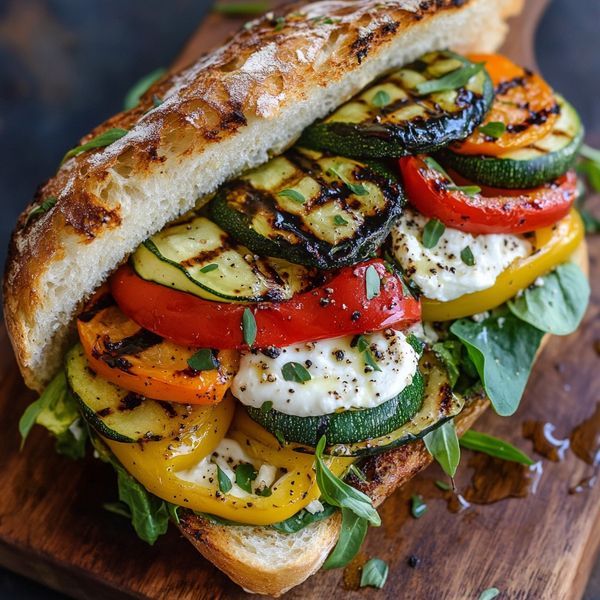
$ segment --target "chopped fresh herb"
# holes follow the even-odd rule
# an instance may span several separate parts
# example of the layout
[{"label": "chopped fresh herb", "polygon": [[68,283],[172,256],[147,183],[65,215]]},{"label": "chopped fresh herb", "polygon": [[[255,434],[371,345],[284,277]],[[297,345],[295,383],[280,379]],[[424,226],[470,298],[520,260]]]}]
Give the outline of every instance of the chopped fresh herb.
[{"label": "chopped fresh herb", "polygon": [[257,16],[266,13],[269,8],[269,4],[266,2],[262,2],[229,2],[227,3],[219,2],[213,6],[213,11],[226,16],[234,17]]},{"label": "chopped fresh herb", "polygon": [[280,31],[284,28],[286,21],[285,17],[281,16],[280,16],[275,19],[274,24],[274,31]]},{"label": "chopped fresh herb", "polygon": [[[230,479],[224,471],[217,465],[218,486],[220,493],[227,493],[231,490],[233,485]],[[237,473],[236,476],[237,479]]]},{"label": "chopped fresh herb", "polygon": [[471,197],[476,195],[481,192],[481,188],[478,186],[472,185],[474,186],[467,186],[449,185],[445,187],[449,191],[460,192],[465,194]]},{"label": "chopped fresh herb", "polygon": [[362,568],[360,584],[360,587],[372,587],[382,589],[384,586],[388,577],[389,569],[388,565],[382,560],[377,558],[369,559]]},{"label": "chopped fresh herb", "polygon": [[443,481],[439,480],[435,480],[435,485],[441,490],[445,491],[449,491],[451,488],[451,486],[447,483]]},{"label": "chopped fresh herb", "polygon": [[336,226],[343,226],[348,224],[348,221],[345,219],[340,215],[336,215],[333,217],[333,221]]},{"label": "chopped fresh herb", "polygon": [[379,90],[373,97],[371,101],[375,107],[383,108],[391,103],[391,98],[389,94],[384,90]]},{"label": "chopped fresh herb", "polygon": [[449,420],[439,427],[427,434],[423,439],[427,449],[449,477],[454,477],[460,460],[460,448],[454,422],[453,420]]},{"label": "chopped fresh herb", "polygon": [[468,449],[486,454],[506,461],[515,462],[529,466],[533,465],[535,462],[520,450],[504,440],[482,433],[471,430],[468,430],[460,439],[460,445]]},{"label": "chopped fresh herb", "polygon": [[435,247],[444,233],[446,228],[442,222],[436,219],[430,219],[425,226],[423,232],[422,241],[423,247],[430,249]]},{"label": "chopped fresh herb", "polygon": [[284,533],[295,533],[301,530],[311,523],[323,520],[335,513],[339,509],[324,503],[324,510],[313,514],[304,509],[284,521],[271,525],[272,528]]},{"label": "chopped fresh herb", "polygon": [[252,493],[252,487],[251,483],[256,479],[257,472],[253,465],[248,463],[240,463],[235,469],[235,482],[240,488],[248,493]]},{"label": "chopped fresh herb", "polygon": [[124,105],[124,110],[128,110],[132,109],[138,105],[141,98],[146,92],[167,70],[163,68],[158,68],[141,78],[129,91],[125,96]]},{"label": "chopped fresh herb", "polygon": [[265,486],[261,489],[256,490],[256,494],[262,497],[269,497],[272,495],[272,491],[270,487]]},{"label": "chopped fresh herb", "polygon": [[474,266],[475,262],[475,259],[472,251],[470,247],[471,246],[467,246],[461,251],[460,255],[461,259],[465,265],[470,266]]},{"label": "chopped fresh herb", "polygon": [[301,363],[295,362],[289,362],[284,364],[281,370],[285,381],[291,381],[303,384],[308,381],[312,379],[312,378],[309,372]]},{"label": "chopped fresh herb", "polygon": [[131,512],[128,507],[124,502],[112,502],[108,503],[104,503],[102,506],[105,510],[114,514],[130,519],[132,518]]},{"label": "chopped fresh herb", "polygon": [[282,432],[278,430],[277,429],[274,433],[275,438],[276,438],[280,445],[280,446],[284,446],[286,443],[286,441]]},{"label": "chopped fresh herb", "polygon": [[411,500],[411,513],[414,518],[417,519],[421,518],[427,511],[428,508],[423,499],[421,495],[412,495]]},{"label": "chopped fresh herb", "polygon": [[245,308],[242,318],[242,329],[244,341],[247,345],[251,347],[254,343],[256,339],[257,331],[257,327],[255,318],[253,314],[249,308]]},{"label": "chopped fresh herb", "polygon": [[219,367],[219,363],[211,349],[200,349],[191,357],[187,361],[188,366],[195,371],[208,371],[216,369]]},{"label": "chopped fresh herb", "polygon": [[351,474],[355,476],[359,481],[364,482],[368,481],[367,478],[361,469],[354,464],[351,464],[348,470],[349,474]]},{"label": "chopped fresh herb", "polygon": [[179,514],[178,512],[180,507],[177,505],[166,502],[165,503],[170,517],[178,526],[180,523],[180,519]]},{"label": "chopped fresh herb", "polygon": [[340,532],[337,543],[333,550],[325,562],[322,568],[326,570],[345,567],[358,553],[365,539],[369,523],[366,519],[358,515],[349,508],[341,507],[342,521]]},{"label": "chopped fresh herb", "polygon": [[366,365],[370,367],[376,371],[381,371],[381,369],[377,363],[373,354],[370,348],[369,341],[362,335],[360,335],[355,338],[356,342],[352,344],[358,348],[359,352],[363,353],[363,357]]},{"label": "chopped fresh herb", "polygon": [[438,92],[453,90],[466,86],[472,77],[478,74],[484,67],[484,63],[473,63],[466,64],[440,78],[420,83],[415,87],[417,94],[422,95],[426,95]]},{"label": "chopped fresh herb", "polygon": [[353,183],[348,180],[341,174],[337,168],[330,167],[327,172],[328,176],[336,177],[341,180],[344,184],[354,195],[361,196],[368,195],[368,191],[364,185],[359,183]]},{"label": "chopped fresh herb", "polygon": [[57,202],[57,198],[52,196],[47,198],[39,205],[33,208],[28,214],[26,220],[26,224],[36,217],[49,211]]},{"label": "chopped fresh herb", "polygon": [[219,265],[215,263],[211,263],[211,264],[206,265],[200,269],[200,273],[208,273],[213,271],[219,269]]},{"label": "chopped fresh herb", "polygon": [[428,167],[442,175],[447,179],[451,181],[450,177],[446,171],[433,157],[427,156],[423,160]]},{"label": "chopped fresh herb", "polygon": [[277,194],[280,196],[289,198],[295,202],[303,205],[306,201],[305,197],[299,192],[293,189],[284,189]]},{"label": "chopped fresh herb", "polygon": [[266,401],[261,405],[260,410],[262,414],[265,414],[271,411],[273,407],[273,402],[271,401]]},{"label": "chopped fresh herb", "polygon": [[506,129],[506,125],[502,122],[493,121],[479,127],[479,132],[484,135],[490,138],[497,139],[501,137],[505,133]]},{"label": "chopped fresh herb", "polygon": [[365,278],[366,290],[366,294],[367,300],[371,300],[376,297],[380,294],[381,283],[379,275],[377,271],[373,265],[371,265],[367,268]]},{"label": "chopped fresh herb", "polygon": [[497,597],[500,593],[501,592],[497,589],[499,588],[492,587],[485,590],[481,593],[478,600],[492,600]]},{"label": "chopped fresh herb", "polygon": [[128,131],[122,128],[112,128],[107,130],[85,143],[69,150],[62,159],[61,164],[67,160],[80,154],[93,149],[105,147],[120,139],[128,133]]}]

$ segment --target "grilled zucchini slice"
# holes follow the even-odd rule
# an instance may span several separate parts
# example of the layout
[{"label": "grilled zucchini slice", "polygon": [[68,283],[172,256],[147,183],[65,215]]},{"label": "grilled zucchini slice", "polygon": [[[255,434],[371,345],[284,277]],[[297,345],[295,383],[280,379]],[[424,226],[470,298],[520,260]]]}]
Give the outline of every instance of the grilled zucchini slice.
[{"label": "grilled zucchini slice", "polygon": [[503,188],[533,188],[560,177],[571,167],[576,158],[584,136],[584,130],[576,110],[563,98],[557,95],[557,102],[560,108],[560,115],[551,133],[533,144],[524,148],[507,152],[496,157],[463,155],[445,149],[440,155],[440,161],[470,180],[485,185]]},{"label": "grilled zucchini slice", "polygon": [[301,149],[293,149],[262,166],[225,185],[209,206],[209,215],[218,225],[256,254],[281,258],[297,264],[327,269],[356,263],[367,257],[378,248],[385,238],[404,203],[404,194],[398,181],[380,165],[368,165],[349,159]]},{"label": "grilled zucchini slice", "polygon": [[99,377],[90,369],[82,347],[78,344],[66,356],[66,373],[69,386],[80,407],[81,413],[88,423],[103,437],[122,443],[143,442],[151,442],[176,438],[181,439],[187,432],[198,431],[210,425],[213,418],[212,407],[154,401],[127,391]]},{"label": "grilled zucchini slice", "polygon": [[420,89],[423,84],[437,80],[461,69],[475,67],[468,59],[448,51],[427,53],[414,62],[386,76],[337,110],[324,121],[310,126],[303,134],[299,141],[299,145],[314,149],[335,152],[345,156],[363,158],[390,158],[434,151],[454,141],[466,139],[483,120],[492,103],[494,94],[492,82],[484,67],[472,76],[465,85],[442,91],[419,94]]},{"label": "grilled zucchini slice", "polygon": [[144,279],[212,300],[237,302],[279,301],[288,299],[309,287],[314,278],[315,273],[305,268],[278,258],[260,258],[244,247],[238,244],[224,231],[205,217],[191,214],[188,219],[168,227],[146,241],[134,253],[131,260],[135,271]]}]

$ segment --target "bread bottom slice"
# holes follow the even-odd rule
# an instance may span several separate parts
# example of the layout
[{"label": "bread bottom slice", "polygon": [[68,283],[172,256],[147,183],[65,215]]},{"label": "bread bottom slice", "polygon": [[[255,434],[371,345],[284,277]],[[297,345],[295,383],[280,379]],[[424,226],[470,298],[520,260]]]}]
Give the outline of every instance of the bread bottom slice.
[{"label": "bread bottom slice", "polygon": [[[339,514],[313,524],[294,534],[287,534],[262,526],[229,526],[217,525],[189,511],[183,511],[179,528],[183,534],[201,554],[248,592],[278,597],[304,581],[319,570],[338,538],[341,521]],[[376,507],[420,471],[431,464],[432,458],[422,441],[416,441],[369,458],[361,467],[367,478],[367,482],[349,481],[356,487],[368,495]],[[484,395],[468,399],[464,409],[455,419],[458,436],[465,433],[490,404],[488,399]],[[589,277],[587,245],[583,242],[571,258]],[[549,338],[548,334],[542,341],[538,355]]]}]

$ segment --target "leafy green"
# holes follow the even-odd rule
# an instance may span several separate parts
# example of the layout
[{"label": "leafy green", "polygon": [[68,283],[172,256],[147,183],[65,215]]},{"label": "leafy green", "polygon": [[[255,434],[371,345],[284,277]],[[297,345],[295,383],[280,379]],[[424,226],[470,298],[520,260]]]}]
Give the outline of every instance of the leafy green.
[{"label": "leafy green", "polygon": [[535,462],[520,450],[504,440],[482,433],[471,430],[468,430],[460,439],[460,445],[468,449],[479,452],[508,461],[515,462],[530,466]]},{"label": "leafy green", "polygon": [[457,468],[460,461],[460,448],[454,422],[453,420],[449,420],[429,433],[423,438],[426,447],[429,452],[440,465],[446,474],[450,477],[454,477]]},{"label": "leafy green", "polygon": [[131,512],[128,507],[125,503],[118,501],[120,502],[103,503],[102,507],[109,512],[126,518],[130,520],[132,517]]},{"label": "leafy green", "polygon": [[202,273],[208,273],[219,269],[219,265],[214,263],[212,263],[202,267],[199,271]]},{"label": "leafy green", "polygon": [[217,465],[218,486],[220,493],[228,493],[232,488],[232,483],[230,479],[224,471]]},{"label": "leafy green", "polygon": [[437,79],[425,81],[416,86],[416,92],[420,95],[426,95],[438,92],[453,90],[463,87],[468,84],[469,80],[480,72],[484,67],[484,63],[469,63]]},{"label": "leafy green", "polygon": [[266,2],[245,2],[232,2],[224,3],[218,2],[213,7],[213,11],[224,15],[233,17],[248,16],[258,16],[266,13],[269,9],[269,4]]},{"label": "leafy green", "polygon": [[497,588],[493,587],[485,590],[481,593],[478,600],[492,600],[497,597],[500,593],[500,592]]},{"label": "leafy green", "polygon": [[444,233],[446,228],[442,222],[436,219],[430,219],[426,224],[423,231],[422,240],[422,245],[426,248],[430,249],[435,247]]},{"label": "leafy green", "polygon": [[74,460],[84,458],[88,439],[88,431],[87,427],[81,418],[79,418],[71,424],[67,430],[60,434],[56,435],[55,449],[58,453]]},{"label": "leafy green", "polygon": [[306,203],[306,198],[299,192],[293,189],[284,189],[277,194],[283,197],[287,197],[297,203],[302,204]]},{"label": "leafy green", "polygon": [[305,509],[300,511],[291,517],[281,522],[271,525],[272,528],[283,533],[295,533],[303,529],[307,526],[315,522],[325,519],[334,514],[337,510],[337,508],[328,504],[324,504],[324,510],[313,514]]},{"label": "leafy green", "polygon": [[460,255],[461,259],[465,265],[470,266],[474,266],[475,262],[475,259],[472,251],[470,247],[471,246],[467,246],[461,251]]},{"label": "leafy green", "polygon": [[339,538],[335,547],[323,565],[323,569],[327,569],[340,568],[346,566],[358,553],[367,533],[368,525],[368,521],[355,513],[350,509],[345,507],[341,509],[342,515],[342,521]]},{"label": "leafy green", "polygon": [[253,314],[249,308],[245,308],[242,318],[242,325],[243,337],[246,344],[251,348],[254,343],[256,338],[257,332],[257,326],[255,318]]},{"label": "leafy green", "polygon": [[374,95],[371,101],[374,107],[383,108],[391,103],[391,98],[389,94],[384,90],[378,90]]},{"label": "leafy green", "polygon": [[451,486],[447,483],[443,481],[439,480],[436,480],[435,483],[436,487],[443,491],[449,491],[451,488]]},{"label": "leafy green", "polygon": [[358,183],[353,183],[346,179],[339,171],[340,170],[331,166],[326,173],[330,176],[339,178],[344,184],[351,192],[353,194],[359,196],[363,196],[369,193],[367,189],[363,184]]},{"label": "leafy green", "polygon": [[441,361],[445,367],[447,371],[451,386],[454,388],[460,375],[461,356],[463,347],[459,341],[455,340],[447,340],[443,342],[437,342],[432,346],[432,350]]},{"label": "leafy green", "polygon": [[428,167],[433,170],[440,174],[445,178],[450,181],[452,180],[446,170],[433,158],[427,155],[423,160]]},{"label": "leafy green", "polygon": [[348,474],[351,474],[355,476],[358,480],[362,482],[366,482],[367,478],[361,469],[355,464],[351,464],[348,470]]},{"label": "leafy green", "polygon": [[343,226],[348,224],[348,221],[345,219],[340,215],[335,215],[333,218],[334,225],[339,226]]},{"label": "leafy green", "polygon": [[469,186],[460,186],[452,184],[445,187],[449,191],[461,192],[469,196],[474,196],[481,192],[481,187],[475,185]]},{"label": "leafy green", "polygon": [[63,158],[61,164],[70,158],[74,157],[82,153],[90,150],[108,146],[109,145],[126,135],[128,131],[121,128],[112,128],[105,131],[84,144],[75,147],[68,151]]},{"label": "leafy green", "polygon": [[124,104],[124,110],[129,110],[137,106],[141,98],[145,93],[167,70],[163,68],[158,68],[141,78],[128,92],[125,97]]},{"label": "leafy green", "polygon": [[271,401],[266,401],[261,405],[260,410],[262,414],[265,414],[271,411],[273,407],[273,402]]},{"label": "leafy green", "polygon": [[366,337],[359,335],[352,341],[351,345],[352,347],[356,346],[363,355],[365,365],[371,367],[375,371],[381,371],[381,369],[377,363],[372,351],[371,351],[369,343]]},{"label": "leafy green", "polygon": [[423,497],[415,494],[411,496],[411,513],[414,519],[418,519],[422,517],[426,513],[428,509],[427,504],[423,501]]},{"label": "leafy green", "polygon": [[373,587],[381,589],[385,586],[389,571],[389,566],[382,560],[377,558],[369,559],[362,568],[360,584],[360,587]]},{"label": "leafy green", "polygon": [[506,130],[506,125],[502,122],[491,122],[479,127],[479,132],[486,136],[494,139],[498,139],[503,135]]},{"label": "leafy green", "polygon": [[585,232],[588,234],[593,234],[600,233],[600,219],[597,218],[591,213],[586,209],[585,210],[582,206],[578,206],[578,210],[581,216],[584,223]]},{"label": "leafy green", "polygon": [[213,353],[212,350],[204,348],[199,350],[187,360],[187,363],[190,368],[196,371],[208,371],[217,369],[219,367],[219,363]]},{"label": "leafy green", "polygon": [[301,363],[295,362],[288,362],[283,365],[281,370],[283,377],[285,381],[291,381],[303,384],[308,381],[312,379],[312,378],[309,372]]},{"label": "leafy green", "polygon": [[253,465],[249,463],[241,463],[235,467],[235,481],[238,486],[243,490],[248,493],[252,493],[252,483],[256,478],[257,472]]},{"label": "leafy green", "polygon": [[508,302],[509,309],[517,317],[544,332],[560,335],[568,335],[577,329],[583,317],[587,307],[590,295],[590,287],[587,279],[579,267],[572,263],[566,263],[559,266],[553,271],[542,278],[541,285],[535,285],[528,288],[519,296]]},{"label": "leafy green", "polygon": [[323,435],[317,445],[315,452],[315,459],[316,479],[323,498],[328,504],[347,509],[376,527],[381,524],[381,520],[376,510],[373,506],[370,498],[363,493],[349,485],[332,473],[323,460],[323,453],[326,443],[326,439]]},{"label": "leafy green", "polygon": [[466,347],[469,356],[475,366],[487,394],[496,412],[502,416],[512,415],[518,407],[528,379],[536,353],[544,333],[535,327],[521,320],[510,312],[502,310],[480,322],[469,319],[456,320],[449,329]]},{"label": "leafy green", "polygon": [[33,219],[49,211],[57,202],[57,198],[53,196],[49,196],[44,200],[37,206],[33,208],[28,214],[26,220],[26,225]]},{"label": "leafy green", "polygon": [[372,299],[380,294],[381,281],[376,269],[372,264],[367,268],[365,277],[366,293],[367,301]]}]

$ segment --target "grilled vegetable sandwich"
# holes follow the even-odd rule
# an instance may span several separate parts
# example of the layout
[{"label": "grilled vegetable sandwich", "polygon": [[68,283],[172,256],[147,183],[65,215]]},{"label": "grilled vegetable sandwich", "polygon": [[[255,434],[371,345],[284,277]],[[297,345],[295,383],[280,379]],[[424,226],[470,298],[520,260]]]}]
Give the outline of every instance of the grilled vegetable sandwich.
[{"label": "grilled vegetable sandwich", "polygon": [[[223,47],[184,70],[163,76],[135,99],[132,107],[99,126],[66,154],[55,176],[41,187],[14,231],[4,283],[5,319],[26,384],[41,393],[19,422],[23,439],[36,422],[55,435],[57,450],[77,459],[90,451],[116,469],[119,502],[108,507],[131,518],[138,536],[152,544],[173,522],[203,555],[248,591],[279,596],[320,568],[341,568],[356,556],[369,527],[381,525],[376,507],[395,489],[436,458],[451,478],[457,467],[458,440],[488,405],[505,417],[516,411],[544,335],[569,335],[580,323],[589,297],[582,219],[574,208],[579,183],[573,168],[584,133],[576,110],[540,76],[494,52],[505,34],[504,19],[519,9],[519,2],[494,0],[316,2],[254,20]],[[379,586],[386,577],[381,575],[364,583]]]}]

